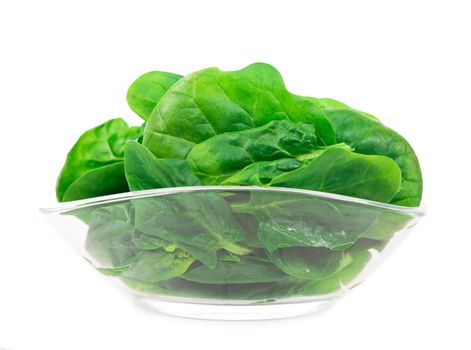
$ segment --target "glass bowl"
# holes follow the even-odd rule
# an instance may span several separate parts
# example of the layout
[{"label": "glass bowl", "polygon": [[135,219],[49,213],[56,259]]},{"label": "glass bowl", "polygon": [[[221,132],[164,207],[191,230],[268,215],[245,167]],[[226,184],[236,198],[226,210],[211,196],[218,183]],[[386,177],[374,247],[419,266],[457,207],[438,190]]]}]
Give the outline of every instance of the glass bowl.
[{"label": "glass bowl", "polygon": [[365,279],[397,246],[424,214],[420,209],[404,207],[327,193],[287,188],[272,188],[229,186],[203,186],[159,189],[125,193],[59,204],[55,207],[40,209],[77,252],[114,284],[132,296],[139,304],[163,313],[194,318],[239,320],[244,319],[269,319],[289,317],[315,312],[328,307]]}]

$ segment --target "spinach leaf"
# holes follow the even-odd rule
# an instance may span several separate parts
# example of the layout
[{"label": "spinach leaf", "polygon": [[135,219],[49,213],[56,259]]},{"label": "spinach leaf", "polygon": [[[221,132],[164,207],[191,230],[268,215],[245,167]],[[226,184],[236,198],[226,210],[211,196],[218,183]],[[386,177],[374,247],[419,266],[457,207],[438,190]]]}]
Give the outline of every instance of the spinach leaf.
[{"label": "spinach leaf", "polygon": [[126,143],[125,151],[125,155],[124,165],[126,174],[126,178],[129,184],[129,188],[134,191],[157,188],[175,187],[184,186],[196,186],[201,185],[200,181],[193,173],[186,160],[170,159],[158,159],[145,147],[134,141],[130,141]]},{"label": "spinach leaf", "polygon": [[293,295],[318,295],[332,293],[344,288],[353,282],[359,275],[373,256],[371,250],[381,250],[385,242],[366,240],[364,241],[348,250],[348,253],[351,257],[351,262],[336,273],[322,280],[305,283],[299,283],[292,287],[289,293]]},{"label": "spinach leaf", "polygon": [[151,236],[135,230],[132,237],[132,241],[139,249],[144,250],[155,250],[161,248],[168,252],[173,252],[177,248],[175,244],[164,240],[154,236]]},{"label": "spinach leaf", "polygon": [[260,240],[257,235],[259,223],[257,219],[254,215],[246,213],[234,213],[234,215],[241,228],[243,229],[245,238],[242,243],[250,247],[255,248],[263,248],[264,246]]},{"label": "spinach leaf", "polygon": [[116,267],[120,267],[127,264],[137,251],[132,242],[132,237],[134,229],[132,221],[132,209],[129,203],[118,203],[108,206],[99,208],[93,211],[91,215],[89,227],[85,245],[87,252],[98,262],[104,266]]},{"label": "spinach leaf", "polygon": [[271,161],[265,161],[253,163],[240,170],[222,182],[223,185],[247,185],[266,186],[276,177],[282,174],[296,169],[303,165],[303,162],[294,158],[284,158]]},{"label": "spinach leaf", "polygon": [[320,145],[335,144],[335,134],[329,122],[322,111],[311,101],[288,92],[278,71],[270,65],[257,63],[238,71],[224,72],[214,68],[205,69],[186,76],[173,85],[159,101],[148,120],[148,124],[145,131],[143,144],[159,157],[184,159],[194,145],[214,136],[226,132],[246,130],[264,125],[273,120],[288,120],[294,122],[311,122],[315,127],[315,134]]},{"label": "spinach leaf", "polygon": [[244,234],[234,217],[227,202],[216,194],[211,194],[199,192],[173,194],[169,198],[165,196],[145,199],[138,199],[133,201],[136,210],[135,219],[135,225],[137,229],[149,235],[157,237],[176,244],[209,267],[214,268],[217,263],[217,250],[223,249],[236,254],[249,254],[252,250],[237,243],[244,239]]},{"label": "spinach leaf", "polygon": [[157,71],[153,71],[144,74],[135,80],[129,88],[127,94],[127,98],[128,104],[132,110],[142,118],[142,119],[147,120],[152,111],[158,102],[170,87],[183,77],[172,73]]},{"label": "spinach leaf", "polygon": [[319,98],[307,97],[305,98],[315,103],[319,108],[323,110],[340,109],[350,109],[362,114],[377,121],[380,121],[376,117],[368,113],[354,109],[344,103],[334,99],[330,98]]},{"label": "spinach leaf", "polygon": [[226,185],[246,185],[269,186],[272,180],[280,175],[290,172],[308,164],[310,160],[317,158],[327,150],[335,148],[347,150],[352,150],[348,145],[341,143],[316,149],[309,153],[300,155],[295,158],[283,158],[271,161],[262,161],[253,163],[238,171],[228,178],[221,184]]},{"label": "spinach leaf", "polygon": [[174,252],[170,253],[160,249],[155,251],[142,251],[138,253],[129,266],[122,274],[123,277],[137,281],[142,281],[147,283],[151,283],[176,277],[184,273],[193,262],[194,260],[190,255],[178,250]]},{"label": "spinach leaf", "polygon": [[381,156],[359,154],[338,148],[327,150],[306,165],[290,172],[278,176],[271,181],[270,186],[299,188],[322,191],[389,203],[399,190],[401,185],[401,171],[395,162],[389,158]]},{"label": "spinach leaf", "polygon": [[300,247],[294,247],[292,248],[282,248],[268,254],[270,261],[281,270],[290,275],[302,279],[310,279],[317,280],[325,278],[342,269],[352,261],[351,256],[343,251],[334,251],[324,248]]},{"label": "spinach leaf", "polygon": [[253,214],[259,221],[257,236],[267,250],[272,252],[280,248],[295,247],[321,247],[338,250],[345,249],[353,245],[358,238],[374,223],[378,215],[378,211],[367,206],[360,208],[356,205],[308,196],[302,197],[297,193],[285,193],[282,200],[277,192],[271,192],[253,191],[249,202],[240,204],[235,202],[231,205],[234,212]]},{"label": "spinach leaf", "polygon": [[[64,197],[67,190],[76,180],[90,171],[98,169],[102,167],[123,161],[125,142],[129,139],[137,139],[143,130],[139,127],[129,127],[125,121],[119,118],[113,119],[88,131],[81,135],[79,139],[68,154],[65,164],[58,178],[56,192],[59,201],[64,201]],[[107,169],[103,170],[102,175],[109,175],[116,176],[118,171],[117,168]],[[99,193],[100,189],[90,189],[86,192],[93,193]],[[89,181],[85,179],[76,186],[81,187]],[[76,196],[68,195],[68,200],[79,199]],[[97,179],[100,175],[95,173],[88,176]],[[70,190],[79,195],[80,190]],[[116,186],[116,190],[123,190],[121,186]]]},{"label": "spinach leaf", "polygon": [[394,160],[402,171],[402,178],[401,187],[399,191],[390,202],[394,204],[406,206],[417,206],[420,204],[422,192],[422,179],[420,167],[416,156],[411,146],[401,135],[377,121],[353,110],[347,109],[333,109],[324,111],[334,126],[339,141],[344,142],[354,148],[356,152],[364,154],[373,154],[385,156]]},{"label": "spinach leaf", "polygon": [[[311,154],[320,148],[317,143],[318,141],[315,135],[315,126],[310,123],[294,123],[284,120],[275,120],[263,126],[246,130],[234,132],[227,132],[210,138],[193,147],[186,159],[196,174],[207,183],[217,183],[241,169],[255,162],[272,161],[282,158],[309,158]],[[218,181],[212,181],[210,177],[214,177]]]},{"label": "spinach leaf", "polygon": [[70,201],[106,195],[130,191],[125,176],[123,162],[121,161],[111,164],[102,166],[88,171],[82,175],[69,186],[62,197],[62,201]]},{"label": "spinach leaf", "polygon": [[241,256],[239,262],[220,260],[215,268],[212,270],[205,266],[199,266],[191,269],[184,274],[180,278],[190,281],[201,283],[216,284],[229,284],[252,283],[270,282],[283,280],[288,278],[287,275],[270,263],[262,261],[256,258],[248,256]]}]

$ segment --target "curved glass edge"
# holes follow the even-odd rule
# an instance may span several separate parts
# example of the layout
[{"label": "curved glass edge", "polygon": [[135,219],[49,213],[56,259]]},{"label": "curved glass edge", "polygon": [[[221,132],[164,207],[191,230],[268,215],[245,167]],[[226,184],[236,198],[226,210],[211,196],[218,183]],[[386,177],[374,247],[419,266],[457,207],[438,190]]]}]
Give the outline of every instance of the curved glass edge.
[{"label": "curved glass edge", "polygon": [[236,299],[222,299],[193,297],[185,297],[162,295],[138,292],[133,296],[136,298],[143,298],[153,300],[169,302],[174,302],[182,304],[216,305],[229,306],[245,306],[268,305],[284,305],[308,303],[319,301],[339,300],[348,294],[356,285],[349,288],[344,286],[337,291],[321,295],[301,296],[293,296],[285,298],[277,299],[244,300]]},{"label": "curved glass edge", "polygon": [[263,191],[291,193],[295,193],[315,197],[353,203],[375,207],[403,213],[416,217],[420,217],[425,215],[425,211],[423,207],[408,207],[385,203],[354,197],[324,192],[301,189],[280,187],[239,186],[187,186],[185,187],[178,187],[154,189],[122,193],[91,198],[80,200],[59,203],[55,206],[51,207],[45,207],[38,209],[44,214],[49,214],[60,213],[83,208],[89,207],[100,204],[106,204],[126,200],[167,195],[186,192],[207,191]]}]

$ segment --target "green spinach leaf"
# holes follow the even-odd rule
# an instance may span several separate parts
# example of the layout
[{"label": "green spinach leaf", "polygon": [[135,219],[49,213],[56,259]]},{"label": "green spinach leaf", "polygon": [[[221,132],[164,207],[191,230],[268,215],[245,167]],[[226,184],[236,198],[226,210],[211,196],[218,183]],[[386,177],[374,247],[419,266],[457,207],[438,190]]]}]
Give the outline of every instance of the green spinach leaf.
[{"label": "green spinach leaf", "polygon": [[278,176],[271,181],[270,186],[298,188],[334,193],[388,203],[400,189],[401,183],[401,170],[392,159],[381,156],[359,154],[339,148],[335,148],[327,150],[306,165],[290,172]]},{"label": "green spinach leaf", "polygon": [[137,250],[132,242],[132,237],[134,229],[132,214],[132,209],[129,203],[118,203],[109,206],[98,208],[92,212],[85,246],[88,253],[98,262],[105,267],[120,267],[126,265],[135,254]]},{"label": "green spinach leaf", "polygon": [[142,118],[142,119],[147,120],[152,111],[156,105],[169,88],[182,78],[182,76],[172,73],[157,71],[153,71],[144,74],[134,81],[127,91],[127,98],[128,104],[132,110]]},{"label": "green spinach leaf", "polygon": [[265,161],[252,163],[223,181],[222,185],[247,185],[266,186],[276,177],[284,173],[297,169],[303,165],[303,162],[294,158],[283,158],[272,161]]},{"label": "green spinach leaf", "polygon": [[[90,171],[98,169],[102,167],[123,161],[125,144],[128,139],[137,139],[143,130],[139,127],[129,127],[125,121],[119,118],[113,119],[82,134],[79,139],[68,154],[65,164],[58,178],[56,191],[58,200],[63,202],[67,189],[77,180]],[[102,171],[102,175],[106,175],[110,174],[116,176],[118,169],[113,167],[112,171],[108,172],[109,168]],[[100,189],[89,189],[87,193],[99,193]],[[85,179],[77,186],[83,188],[83,184],[89,181]],[[69,194],[68,199],[81,199]],[[96,179],[99,175],[95,174],[88,175]],[[122,187],[116,186],[115,190],[122,190]],[[81,191],[72,190],[77,192]]]},{"label": "green spinach leaf", "polygon": [[192,148],[197,144],[223,132],[238,131],[258,127],[266,124],[273,120],[288,120],[294,122],[311,122],[315,127],[315,133],[320,145],[335,144],[335,134],[324,114],[313,102],[288,92],[278,71],[270,65],[257,63],[238,71],[224,72],[216,68],[205,69],[186,76],[173,85],[160,100],[148,120],[148,124],[145,131],[143,144],[159,157],[184,159]]},{"label": "green spinach leaf", "polygon": [[177,248],[175,244],[164,240],[157,237],[148,235],[138,231],[139,230],[135,230],[132,237],[132,241],[136,247],[142,250],[155,250],[161,248],[168,252],[173,252]]},{"label": "green spinach leaf", "polygon": [[208,196],[208,193],[192,192],[175,194],[168,198],[164,196],[152,198],[133,200],[136,211],[136,228],[145,233],[165,240],[174,243],[208,266],[214,268],[217,263],[217,250],[224,249],[233,253],[242,255],[249,254],[252,250],[237,243],[244,239],[244,234],[234,217],[227,202],[216,194]]},{"label": "green spinach leaf", "polygon": [[272,161],[282,158],[308,158],[320,148],[317,143],[314,124],[308,123],[294,123],[284,120],[275,120],[263,126],[246,130],[234,132],[227,132],[210,138],[193,147],[186,159],[196,174],[207,184],[219,183],[239,170],[249,165],[257,162]]},{"label": "green spinach leaf", "polygon": [[376,117],[368,113],[354,109],[344,103],[334,99],[330,98],[321,98],[305,97],[309,100],[315,103],[319,108],[323,110],[340,109],[350,109],[362,114],[377,121],[380,121]]},{"label": "green spinach leaf", "polygon": [[381,250],[385,242],[368,240],[364,240],[347,251],[351,258],[351,262],[336,273],[322,280],[305,283],[300,283],[296,284],[290,289],[289,293],[293,295],[317,295],[333,293],[338,291],[352,283],[360,274],[371,259],[373,255],[372,251],[376,251]]},{"label": "green spinach leaf", "polygon": [[121,161],[112,164],[106,165],[90,170],[82,175],[69,186],[62,197],[62,201],[70,201],[101,196],[106,195],[130,191],[125,176],[123,162]]},{"label": "green spinach leaf", "polygon": [[324,248],[300,247],[294,247],[292,248],[282,248],[268,254],[270,261],[281,270],[290,275],[302,279],[308,279],[317,280],[325,278],[342,269],[352,261],[351,256],[343,251],[334,251]]},{"label": "green spinach leaf", "polygon": [[126,143],[125,152],[126,156],[124,162],[126,177],[130,189],[134,191],[157,188],[175,187],[184,186],[196,186],[201,185],[201,181],[194,175],[186,160],[172,159],[158,159],[145,147],[134,141],[130,141]]},{"label": "green spinach leaf", "polygon": [[256,258],[248,256],[241,256],[238,262],[220,260],[215,268],[212,270],[205,266],[199,266],[191,269],[184,274],[180,278],[190,281],[201,283],[216,284],[229,284],[252,283],[272,282],[289,279],[289,277],[271,263],[262,261]]},{"label": "green spinach leaf", "polygon": [[137,281],[142,281],[148,283],[152,283],[173,278],[182,274],[187,270],[194,260],[190,255],[178,250],[171,253],[167,252],[162,249],[154,251],[143,251],[138,253],[129,266],[121,275],[125,278]]},{"label": "green spinach leaf", "polygon": [[297,193],[285,193],[282,200],[277,192],[270,192],[252,191],[251,201],[244,203],[235,203],[231,205],[234,212],[252,214],[257,218],[259,223],[257,236],[267,250],[272,252],[280,248],[295,247],[321,247],[338,250],[345,249],[352,246],[355,242],[375,221],[378,215],[378,211],[367,206],[360,208],[356,205],[308,196],[303,197]]},{"label": "green spinach leaf", "polygon": [[419,206],[422,194],[422,177],[420,167],[415,153],[409,143],[399,134],[381,123],[353,110],[347,109],[333,109],[324,111],[336,130],[337,138],[340,142],[344,142],[354,148],[356,152],[364,154],[374,154],[388,157],[394,160],[401,170],[402,174],[401,188],[391,201],[394,204],[406,206]]}]

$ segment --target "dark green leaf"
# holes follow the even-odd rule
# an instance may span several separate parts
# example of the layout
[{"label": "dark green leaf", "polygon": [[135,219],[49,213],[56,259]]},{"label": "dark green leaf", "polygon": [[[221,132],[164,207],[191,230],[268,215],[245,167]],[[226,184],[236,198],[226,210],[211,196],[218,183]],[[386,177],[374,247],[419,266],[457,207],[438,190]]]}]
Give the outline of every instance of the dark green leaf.
[{"label": "dark green leaf", "polygon": [[157,188],[175,187],[184,186],[196,186],[201,184],[200,180],[194,175],[191,169],[185,160],[167,159],[158,159],[145,147],[134,141],[130,141],[126,144],[124,166],[129,187],[133,191]]},{"label": "dark green leaf", "polygon": [[335,148],[327,150],[306,165],[290,172],[277,176],[270,184],[271,186],[282,187],[301,188],[345,195],[388,203],[400,189],[401,183],[401,171],[397,165],[392,159],[381,156],[359,154],[339,148]]},{"label": "dark green leaf", "polygon": [[334,251],[324,248],[300,247],[295,247],[291,248],[282,248],[268,254],[269,260],[281,270],[290,275],[302,279],[308,279],[319,280],[333,274],[348,265],[352,260],[351,256],[343,251]]},{"label": "dark green leaf", "polygon": [[291,289],[289,293],[295,295],[318,295],[331,293],[339,291],[342,288],[352,283],[362,271],[370,260],[372,256],[371,249],[375,250],[382,249],[384,242],[370,241],[365,244],[358,244],[358,246],[352,247],[348,252],[351,257],[351,262],[338,272],[322,280],[296,285]]},{"label": "dark green leaf", "polygon": [[[187,161],[198,176],[206,180],[204,184],[219,183],[239,170],[253,163],[267,161],[272,161],[283,158],[305,158],[320,148],[317,143],[314,124],[308,123],[294,123],[284,120],[274,120],[261,127],[235,132],[228,132],[210,138],[194,146],[187,156]],[[211,177],[215,177],[216,181],[211,181]]]},{"label": "dark green leaf", "polygon": [[137,247],[142,250],[153,250],[161,248],[168,252],[173,252],[176,248],[175,244],[161,239],[157,237],[148,235],[136,230],[133,232],[132,241]]},{"label": "dark green leaf", "polygon": [[226,185],[247,185],[266,186],[276,177],[282,174],[296,169],[302,166],[303,162],[293,158],[285,158],[272,161],[268,161],[252,163],[228,178],[221,184]]},{"label": "dark green leaf", "polygon": [[417,206],[420,204],[422,192],[422,179],[421,172],[417,157],[409,143],[400,135],[396,132],[380,123],[358,112],[348,109],[333,109],[325,111],[329,119],[333,124],[336,131],[338,140],[346,143],[355,149],[355,152],[366,154],[374,154],[388,157],[394,160],[400,168],[402,173],[402,181],[400,190],[391,201],[391,203],[406,206]]},{"label": "dark green leaf", "polygon": [[373,224],[378,215],[378,211],[373,208],[332,200],[319,198],[306,195],[304,196],[297,193],[285,193],[281,199],[278,192],[268,192],[254,191],[249,202],[241,204],[232,204],[233,210],[238,213],[250,213],[256,216],[259,222],[258,237],[267,250],[272,252],[279,248],[294,247],[322,247],[339,250],[347,248],[354,244],[361,234]]},{"label": "dark green leaf", "polygon": [[145,199],[138,199],[133,201],[136,209],[136,228],[149,235],[158,237],[167,241],[174,243],[208,266],[215,267],[217,260],[217,250],[224,249],[236,254],[248,254],[251,250],[236,243],[244,239],[244,234],[231,212],[229,204],[215,193],[190,192]]}]

